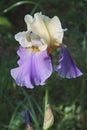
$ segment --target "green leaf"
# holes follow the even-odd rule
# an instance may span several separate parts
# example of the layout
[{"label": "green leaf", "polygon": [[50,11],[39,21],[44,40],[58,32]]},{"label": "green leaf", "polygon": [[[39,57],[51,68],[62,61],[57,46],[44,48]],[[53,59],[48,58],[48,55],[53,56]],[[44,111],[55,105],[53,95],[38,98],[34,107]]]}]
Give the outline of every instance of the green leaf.
[{"label": "green leaf", "polygon": [[0,16],[0,28],[2,26],[6,28],[11,28],[12,27],[11,23],[6,17],[2,16]]}]

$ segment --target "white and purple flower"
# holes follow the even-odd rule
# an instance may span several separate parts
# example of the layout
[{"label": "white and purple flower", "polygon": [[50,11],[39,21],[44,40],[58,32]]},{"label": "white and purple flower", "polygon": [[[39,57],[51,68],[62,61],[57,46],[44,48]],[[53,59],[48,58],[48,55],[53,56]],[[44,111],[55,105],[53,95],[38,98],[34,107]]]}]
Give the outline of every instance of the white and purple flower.
[{"label": "white and purple flower", "polygon": [[58,64],[55,69],[62,78],[75,78],[82,75],[81,71],[79,70],[73,61],[71,57],[69,52],[66,47],[62,44],[64,32],[64,29],[62,29],[61,23],[58,17],[56,16],[55,16],[52,18],[50,18],[44,15],[41,14],[43,13],[36,13],[33,18],[31,15],[26,15],[25,17],[25,21],[27,25],[27,31],[20,32],[15,35],[15,39],[19,42],[20,46],[17,52],[17,53],[20,58],[18,62],[19,67],[12,69],[11,72],[12,77],[16,80],[16,83],[20,86],[24,86],[28,88],[32,88],[36,85],[44,85],[46,80],[49,78],[52,73],[53,68],[52,67],[52,60],[50,54],[58,47],[60,47],[60,55],[61,57]]}]

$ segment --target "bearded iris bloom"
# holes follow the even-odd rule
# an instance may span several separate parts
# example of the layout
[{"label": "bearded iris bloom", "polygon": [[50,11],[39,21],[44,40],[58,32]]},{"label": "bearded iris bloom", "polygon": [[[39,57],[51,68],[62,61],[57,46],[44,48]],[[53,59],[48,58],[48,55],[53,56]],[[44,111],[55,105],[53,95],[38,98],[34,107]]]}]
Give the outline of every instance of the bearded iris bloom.
[{"label": "bearded iris bloom", "polygon": [[47,16],[41,14],[43,13],[37,13],[33,15],[35,16],[34,17],[30,15],[26,15],[24,19],[27,25],[27,31],[20,32],[15,35],[15,39],[19,42],[20,45],[18,50],[17,53],[20,58],[17,63],[18,63],[19,67],[15,68],[11,70],[11,74],[13,78],[19,86],[24,86],[28,88],[34,88],[34,86],[40,85],[44,85],[46,80],[51,76],[53,70],[51,54],[53,54],[51,53],[57,49],[55,48],[60,48],[60,58],[57,65],[54,70],[56,70],[60,77],[65,78],[75,78],[82,75],[82,73],[77,67],[73,61],[67,48],[63,43],[64,29],[62,29],[61,23],[58,17],[56,16],[52,17],[54,18],[50,18]]}]

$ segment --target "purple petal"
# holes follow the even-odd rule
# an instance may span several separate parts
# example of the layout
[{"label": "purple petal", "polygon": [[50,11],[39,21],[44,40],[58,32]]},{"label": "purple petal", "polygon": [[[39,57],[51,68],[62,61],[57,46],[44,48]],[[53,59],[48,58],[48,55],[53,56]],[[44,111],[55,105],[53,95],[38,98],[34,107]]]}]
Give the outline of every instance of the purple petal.
[{"label": "purple petal", "polygon": [[71,57],[69,52],[66,47],[62,47],[60,51],[61,59],[60,57],[59,64],[56,68],[56,70],[61,77],[64,78],[75,78],[82,75],[82,73],[77,67],[73,61]]},{"label": "purple petal", "polygon": [[51,59],[47,54],[47,51],[39,52],[31,52],[28,50],[24,48],[20,47],[18,51],[17,50],[17,54],[18,54],[20,58],[18,62],[17,62],[19,66],[19,67],[12,69],[11,72],[12,77],[16,80],[16,83],[20,86],[24,86],[28,88],[33,88],[35,84],[36,85],[43,85],[45,84],[45,80],[50,76],[52,72],[52,68]]},{"label": "purple petal", "polygon": [[27,125],[30,124],[30,115],[28,110],[26,110],[25,113],[25,122]]}]

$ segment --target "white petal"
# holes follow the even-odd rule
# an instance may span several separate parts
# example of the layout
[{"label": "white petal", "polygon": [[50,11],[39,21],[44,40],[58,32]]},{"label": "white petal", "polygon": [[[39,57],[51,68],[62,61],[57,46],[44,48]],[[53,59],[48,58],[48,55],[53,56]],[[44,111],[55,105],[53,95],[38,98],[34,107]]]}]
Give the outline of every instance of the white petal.
[{"label": "white petal", "polygon": [[28,41],[26,37],[27,33],[28,32],[22,31],[24,32],[20,32],[15,35],[15,39],[17,40],[22,47],[31,47],[31,45],[32,47],[31,42]]},{"label": "white petal", "polygon": [[63,37],[64,32],[62,28],[61,23],[58,17],[56,16],[54,17],[49,21],[46,21],[46,25],[50,34],[50,35],[52,39],[56,39],[58,43],[62,43]]},{"label": "white petal", "polygon": [[32,40],[32,46],[38,47],[40,51],[43,51],[47,49],[47,45],[44,41],[43,39],[38,39],[36,40]]},{"label": "white petal", "polygon": [[38,47],[42,45],[41,41],[39,40],[31,40],[32,44],[32,46]]},{"label": "white petal", "polygon": [[50,41],[49,33],[48,32],[44,22],[42,18],[42,17],[41,13],[36,13],[34,16],[34,20],[31,24],[31,30],[42,38],[47,41],[48,44]]},{"label": "white petal", "polygon": [[47,44],[43,44],[45,45],[39,46],[39,50],[42,51],[46,50],[47,48]]},{"label": "white petal", "polygon": [[42,51],[46,50],[48,46],[47,47],[47,43],[45,43],[44,39],[40,39],[42,44],[43,45],[39,46],[39,50]]},{"label": "white petal", "polygon": [[28,15],[25,15],[24,19],[27,25],[27,29],[30,30],[30,25],[33,21],[33,17],[32,16],[27,14]]},{"label": "white petal", "polygon": [[45,15],[41,15],[42,18],[44,22],[50,22],[51,18],[49,18],[49,17]]}]

